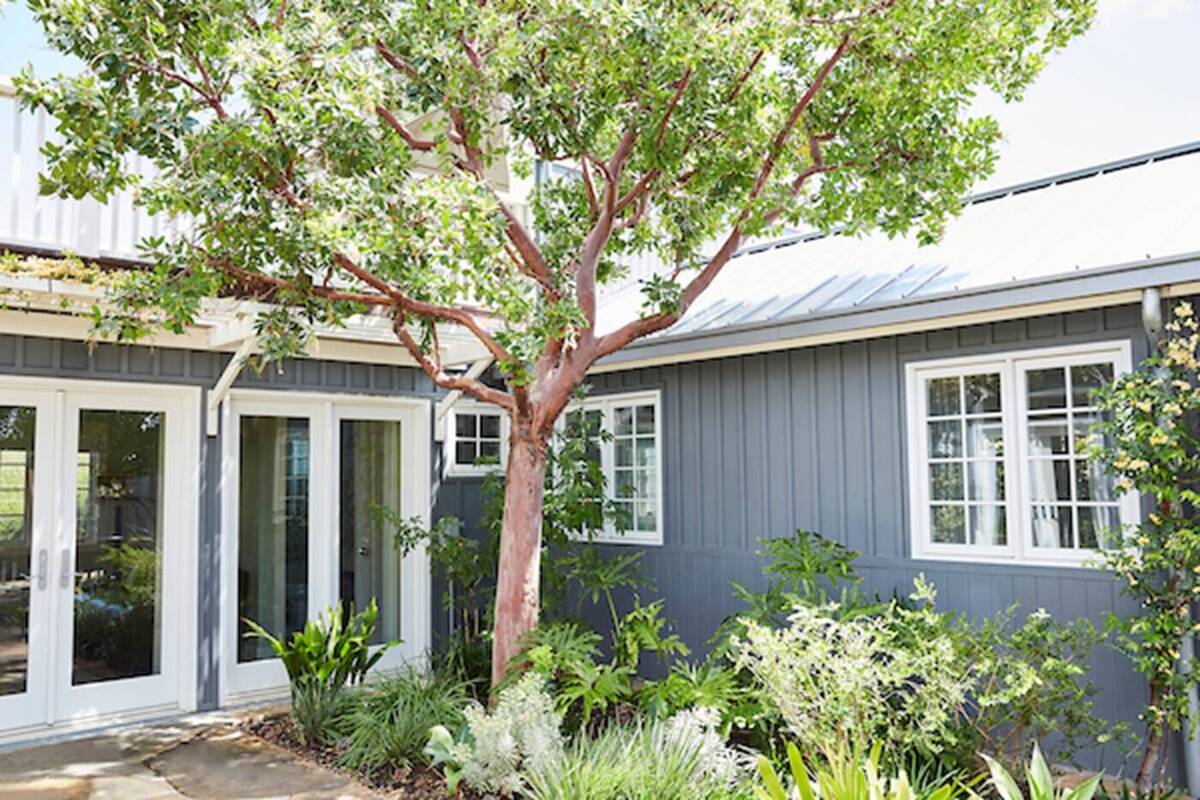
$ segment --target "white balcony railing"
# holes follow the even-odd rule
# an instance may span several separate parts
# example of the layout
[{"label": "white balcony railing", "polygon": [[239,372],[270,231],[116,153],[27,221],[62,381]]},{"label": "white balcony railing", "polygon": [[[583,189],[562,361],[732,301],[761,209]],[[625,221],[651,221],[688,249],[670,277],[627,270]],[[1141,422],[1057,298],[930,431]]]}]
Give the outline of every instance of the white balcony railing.
[{"label": "white balcony railing", "polygon": [[[73,253],[82,257],[128,259],[137,257],[136,243],[143,237],[164,232],[164,224],[133,205],[132,191],[121,192],[102,204],[90,199],[75,201],[43,196],[38,193],[38,175],[45,167],[41,149],[45,142],[59,140],[54,121],[43,111],[32,113],[20,109],[10,81],[0,76],[0,249],[32,249]],[[133,166],[136,171],[146,166],[135,159]]]}]

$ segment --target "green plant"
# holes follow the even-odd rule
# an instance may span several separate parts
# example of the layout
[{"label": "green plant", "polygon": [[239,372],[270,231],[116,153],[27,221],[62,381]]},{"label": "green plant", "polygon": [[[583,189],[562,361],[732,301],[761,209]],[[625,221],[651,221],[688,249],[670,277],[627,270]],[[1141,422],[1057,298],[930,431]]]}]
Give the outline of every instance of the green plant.
[{"label": "green plant", "polygon": [[716,715],[712,713],[692,713],[661,720],[627,726],[609,726],[595,735],[581,734],[558,757],[529,772],[526,793],[533,800],[692,800],[698,798],[717,800],[749,799],[749,792],[744,784],[752,763],[745,755],[728,747],[715,729]]},{"label": "green plant", "polygon": [[324,740],[330,732],[336,716],[345,710],[343,690],[346,685],[359,683],[395,641],[373,648],[372,642],[378,610],[373,599],[366,610],[346,616],[342,605],[338,604],[320,614],[286,640],[279,639],[252,620],[244,620],[250,631],[245,636],[260,638],[268,643],[287,671],[291,691],[291,713],[304,740],[311,742]]},{"label": "green plant", "polygon": [[981,739],[975,748],[989,753],[1009,767],[1019,763],[1034,744],[1054,747],[1050,753],[1055,760],[1072,762],[1079,751],[1090,747],[1115,745],[1123,760],[1133,748],[1128,724],[1112,724],[1094,714],[1093,699],[1097,691],[1087,675],[1091,653],[1107,637],[1086,620],[1059,623],[1041,609],[1030,614],[1018,625],[1014,625],[1015,605],[995,617],[962,629],[964,654],[973,660],[977,685],[972,695],[973,721]]},{"label": "green plant", "polygon": [[468,701],[468,685],[452,672],[409,668],[399,673],[375,679],[358,690],[348,703],[349,709],[338,717],[334,726],[347,743],[338,760],[342,766],[367,773],[385,767],[409,767],[422,759],[431,727],[441,724],[457,729],[463,722],[462,712]]},{"label": "green plant", "polygon": [[652,717],[663,718],[669,717],[685,709],[701,707],[713,709],[721,715],[723,722],[723,730],[727,733],[744,698],[746,691],[740,684],[734,671],[722,664],[709,660],[697,665],[677,661],[666,676],[659,680],[645,682],[638,694],[639,705]]},{"label": "green plant", "polygon": [[1137,491],[1154,501],[1154,510],[1128,536],[1119,530],[1105,531],[1099,544],[1105,548],[1104,563],[1122,582],[1123,591],[1137,602],[1140,612],[1125,618],[1114,616],[1109,620],[1121,648],[1149,684],[1149,700],[1141,715],[1147,729],[1145,748],[1137,776],[1138,787],[1148,790],[1159,770],[1167,730],[1180,730],[1186,723],[1194,734],[1200,720],[1188,720],[1187,692],[1197,679],[1196,661],[1180,662],[1182,639],[1200,632],[1200,625],[1190,617],[1190,604],[1200,589],[1200,491],[1200,325],[1190,303],[1176,305],[1163,342],[1134,372],[1122,376],[1095,393],[1094,402],[1103,413],[1082,447],[1114,478],[1117,492]]},{"label": "green plant", "polygon": [[[1100,785],[1102,774],[1095,775],[1074,788],[1056,791],[1051,773],[1039,748],[1035,744],[1026,774],[1030,800],[1091,800]],[[1017,782],[1000,762],[988,756],[984,755],[990,771],[993,788],[1002,800],[1026,800]]]},{"label": "green plant", "polygon": [[935,592],[919,577],[913,596],[918,605],[911,609],[893,601],[880,615],[840,617],[835,606],[797,606],[785,628],[775,629],[751,620],[746,623],[744,638],[735,639],[736,665],[753,675],[770,705],[779,713],[793,737],[812,753],[824,748],[847,751],[862,742],[878,742],[890,764],[911,749],[934,755],[956,748],[961,738],[961,713],[972,684],[970,666],[934,608]]},{"label": "green plant", "polygon": [[515,684],[499,692],[495,706],[490,712],[479,703],[470,703],[463,712],[464,726],[456,737],[442,724],[430,728],[426,752],[432,766],[442,767],[450,793],[455,792],[460,782],[478,792],[511,796],[525,786],[524,774],[538,771],[562,751],[561,720],[545,687],[545,677],[530,670]]},{"label": "green plant", "polygon": [[903,769],[894,778],[882,777],[880,770],[880,749],[876,745],[865,759],[847,754],[843,751],[827,751],[824,760],[812,770],[805,764],[796,745],[790,741],[786,748],[792,791],[785,788],[784,782],[768,759],[759,755],[758,766],[763,785],[754,788],[757,800],[952,800],[962,794],[962,788],[954,781],[914,786]]},{"label": "green plant", "polygon": [[665,602],[660,599],[643,606],[640,599],[635,595],[634,606],[618,623],[614,630],[613,639],[614,661],[636,672],[643,653],[652,653],[666,663],[674,656],[686,657],[691,652],[676,633],[664,633],[669,623],[661,614]]}]

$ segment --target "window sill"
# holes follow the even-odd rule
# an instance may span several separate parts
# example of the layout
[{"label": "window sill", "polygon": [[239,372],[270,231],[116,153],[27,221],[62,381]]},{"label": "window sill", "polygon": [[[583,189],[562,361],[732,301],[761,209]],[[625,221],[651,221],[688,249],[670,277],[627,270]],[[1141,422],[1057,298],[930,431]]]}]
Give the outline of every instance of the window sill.
[{"label": "window sill", "polygon": [[1102,563],[1102,554],[1098,551],[1088,551],[1077,554],[1070,553],[1054,557],[1031,558],[1008,555],[957,553],[940,551],[934,552],[925,551],[912,553],[911,559],[917,561],[934,561],[970,564],[1002,565],[1020,567],[1079,568],[1094,568]]}]

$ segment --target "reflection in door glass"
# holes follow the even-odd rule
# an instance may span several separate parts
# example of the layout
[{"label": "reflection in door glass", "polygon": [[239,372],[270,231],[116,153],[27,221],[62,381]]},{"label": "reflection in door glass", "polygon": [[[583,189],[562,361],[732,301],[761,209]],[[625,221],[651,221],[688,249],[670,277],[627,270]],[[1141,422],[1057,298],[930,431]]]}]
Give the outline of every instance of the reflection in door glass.
[{"label": "reflection in door glass", "polygon": [[0,406],[0,696],[21,693],[26,689],[29,613],[31,590],[32,545],[31,537],[35,410],[27,407]]},{"label": "reflection in door glass", "polygon": [[82,409],[80,413],[75,486],[77,504],[72,684],[76,685],[156,674],[161,671],[162,595],[162,481],[163,413]]},{"label": "reflection in door glass", "polygon": [[343,420],[340,425],[340,598],[343,604],[362,611],[374,598],[379,610],[373,644],[400,638],[400,580],[398,555],[385,521],[384,510],[400,513],[401,425],[393,421]]},{"label": "reflection in door glass", "polygon": [[303,628],[307,615],[308,559],[309,427],[307,419],[247,416],[240,420],[239,509],[238,534],[238,662],[245,662],[274,657],[268,643],[258,638],[246,638],[248,618],[280,638]]}]

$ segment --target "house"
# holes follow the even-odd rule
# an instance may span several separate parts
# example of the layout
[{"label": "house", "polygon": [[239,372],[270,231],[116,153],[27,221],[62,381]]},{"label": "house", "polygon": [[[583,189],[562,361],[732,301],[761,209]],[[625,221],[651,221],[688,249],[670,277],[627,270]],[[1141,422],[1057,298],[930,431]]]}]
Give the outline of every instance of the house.
[{"label": "house", "polygon": [[[974,196],[938,246],[919,248],[913,240],[800,234],[746,248],[678,326],[613,356],[595,370],[586,404],[614,434],[600,449],[610,487],[629,486],[631,529],[610,546],[643,548],[645,571],[688,642],[699,648],[721,618],[737,609],[728,584],[760,580],[755,538],[810,528],[858,550],[868,591],[903,592],[919,572],[934,580],[944,606],[980,616],[1017,602],[1063,617],[1100,617],[1127,608],[1113,579],[1083,563],[1113,526],[1138,519],[1137,499],[1120,499],[1075,450],[1074,435],[1094,417],[1087,391],[1146,356],[1160,303],[1200,288],[1200,142]],[[380,603],[380,636],[403,638],[384,665],[420,656],[446,622],[422,551],[398,558],[371,512],[380,503],[425,520],[451,514],[478,527],[482,462],[503,454],[505,420],[493,409],[438,392],[376,319],[355,319],[344,329],[319,331],[310,355],[262,372],[239,369],[253,342],[245,305],[213,303],[193,329],[136,346],[88,345],[85,311],[104,288],[48,266],[42,274],[0,274],[6,304],[0,311],[0,743],[276,697],[286,684],[282,667],[244,630],[243,616],[287,630],[341,598]],[[36,255],[71,251],[102,263],[134,258],[133,242],[159,222],[137,215],[125,196],[106,206],[33,197],[38,126],[0,101],[0,207],[0,249]],[[1104,715],[1133,721],[1142,703],[1139,683],[1117,654],[1101,652],[1094,666]],[[445,336],[445,361],[480,370],[487,362],[469,337]],[[614,320],[635,312],[636,287],[610,292],[602,313]]]}]

